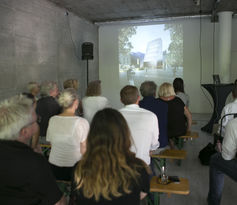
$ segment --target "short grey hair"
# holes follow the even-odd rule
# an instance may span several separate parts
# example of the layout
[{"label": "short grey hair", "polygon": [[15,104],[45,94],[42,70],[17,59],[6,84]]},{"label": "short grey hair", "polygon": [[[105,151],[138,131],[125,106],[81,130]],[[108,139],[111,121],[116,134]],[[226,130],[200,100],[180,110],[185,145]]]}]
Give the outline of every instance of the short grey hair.
[{"label": "short grey hair", "polygon": [[157,85],[152,81],[146,81],[142,83],[140,87],[140,92],[143,97],[151,96],[155,96],[156,94]]},{"label": "short grey hair", "polygon": [[41,96],[50,96],[50,92],[54,90],[57,86],[57,83],[53,81],[46,81],[42,83],[41,88]]},{"label": "short grey hair", "polygon": [[58,101],[59,105],[65,109],[70,108],[73,104],[76,101],[74,100],[78,100],[78,98],[79,98],[77,93],[75,89],[71,88],[66,88],[68,89],[63,90],[61,94],[59,96]]},{"label": "short grey hair", "polygon": [[29,82],[27,86],[28,91],[31,93],[33,89],[34,90],[35,88],[39,88],[39,84],[36,82]]},{"label": "short grey hair", "polygon": [[32,113],[34,109],[33,108],[32,100],[22,95],[18,95],[0,102],[0,139],[9,140],[13,140],[17,139],[22,128],[26,126],[32,122]]}]

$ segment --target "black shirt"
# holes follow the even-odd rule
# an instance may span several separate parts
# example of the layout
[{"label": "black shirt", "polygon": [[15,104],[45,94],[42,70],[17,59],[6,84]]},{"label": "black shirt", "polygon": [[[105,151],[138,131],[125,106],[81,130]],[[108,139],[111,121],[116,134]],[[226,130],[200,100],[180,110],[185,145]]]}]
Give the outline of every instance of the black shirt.
[{"label": "black shirt", "polygon": [[[141,173],[139,180],[139,184],[133,183],[130,188],[131,192],[130,194],[124,193],[123,194],[123,195],[119,197],[115,197],[111,196],[112,200],[108,200],[102,197],[101,197],[99,201],[95,201],[94,197],[89,199],[84,197],[81,189],[75,191],[75,186],[76,185],[72,186],[72,195],[71,197],[75,200],[71,200],[71,201],[70,205],[126,205],[124,204],[139,205],[140,203],[140,193],[141,191],[147,193],[149,192],[149,176],[145,168],[141,168],[139,171],[140,175]],[[75,182],[71,183],[74,184],[74,183]]]},{"label": "black shirt", "polygon": [[187,127],[186,118],[184,114],[184,109],[185,105],[181,99],[177,97],[175,97],[175,98],[169,101],[163,101],[166,102],[168,105],[168,136],[169,138],[182,136],[183,135],[186,133]]},{"label": "black shirt", "polygon": [[159,140],[160,144],[159,148],[162,148],[168,145],[168,138],[167,133],[168,119],[167,121],[168,115],[168,104],[163,101],[159,99],[155,99],[155,97],[151,96],[146,96],[148,97],[144,97],[139,103],[139,106],[152,112],[156,115],[158,119],[159,131]]},{"label": "black shirt", "polygon": [[0,140],[0,204],[7,205],[53,205],[61,199],[62,195],[61,191],[59,190],[54,177],[52,174],[48,163],[43,156],[39,154],[34,152],[30,147],[20,142],[16,141]]},{"label": "black shirt", "polygon": [[48,126],[49,120],[52,116],[60,114],[61,110],[60,106],[59,105],[55,99],[51,96],[46,96],[48,97],[43,97],[37,101],[36,114],[37,112],[38,118],[38,122],[40,129],[40,136],[46,136],[46,134]]}]

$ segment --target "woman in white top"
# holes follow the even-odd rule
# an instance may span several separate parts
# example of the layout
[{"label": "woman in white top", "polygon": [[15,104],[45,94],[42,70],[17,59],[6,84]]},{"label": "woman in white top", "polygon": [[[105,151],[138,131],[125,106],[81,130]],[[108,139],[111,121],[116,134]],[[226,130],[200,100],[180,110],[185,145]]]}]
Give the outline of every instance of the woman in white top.
[{"label": "woman in white top", "polygon": [[84,114],[84,118],[86,118],[87,119],[90,124],[91,122],[93,117],[97,111],[104,109],[104,108],[109,107],[109,103],[106,97],[101,96],[101,81],[99,80],[95,81],[93,81],[89,83],[87,88],[86,95],[82,100],[82,105]]},{"label": "woman in white top", "polygon": [[77,110],[79,102],[78,97],[75,90],[71,88],[64,90],[60,95],[58,101],[60,105],[63,109],[63,112],[59,115],[54,116],[50,118],[49,125],[47,131],[46,140],[51,143],[51,151],[49,157],[49,161],[54,174],[56,179],[65,180],[70,180],[73,166],[79,161],[86,148],[86,140],[89,129],[89,123],[84,119],[80,117],[75,115],[75,111]]}]

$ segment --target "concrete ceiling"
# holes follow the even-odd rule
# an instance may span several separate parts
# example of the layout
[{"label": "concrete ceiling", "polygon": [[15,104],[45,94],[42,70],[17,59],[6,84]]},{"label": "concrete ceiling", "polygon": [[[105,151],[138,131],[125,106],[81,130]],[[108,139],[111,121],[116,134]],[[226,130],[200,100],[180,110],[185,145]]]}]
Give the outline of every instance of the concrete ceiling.
[{"label": "concrete ceiling", "polygon": [[184,16],[190,16],[201,15],[199,14],[205,15],[209,14],[211,15],[215,14],[220,11],[233,11],[236,15],[237,11],[237,0],[48,0],[54,3],[68,11],[72,12],[78,16],[88,20],[94,23],[117,21],[132,20],[154,19],[157,18],[177,17]]}]

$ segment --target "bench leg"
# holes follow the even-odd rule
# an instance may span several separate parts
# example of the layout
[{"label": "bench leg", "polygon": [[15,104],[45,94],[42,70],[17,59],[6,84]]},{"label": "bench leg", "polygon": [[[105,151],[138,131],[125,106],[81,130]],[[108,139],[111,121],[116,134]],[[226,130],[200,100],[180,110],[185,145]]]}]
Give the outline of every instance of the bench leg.
[{"label": "bench leg", "polygon": [[156,192],[154,192],[154,205],[160,205],[160,193]]}]

